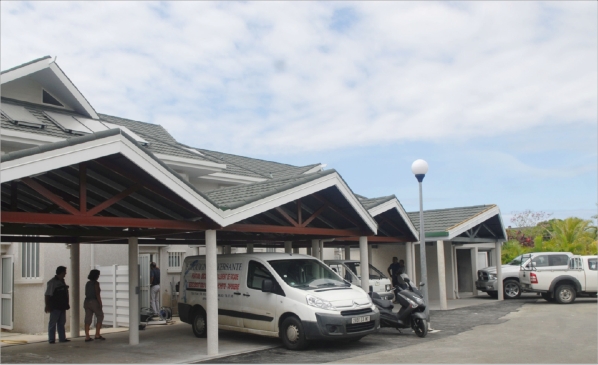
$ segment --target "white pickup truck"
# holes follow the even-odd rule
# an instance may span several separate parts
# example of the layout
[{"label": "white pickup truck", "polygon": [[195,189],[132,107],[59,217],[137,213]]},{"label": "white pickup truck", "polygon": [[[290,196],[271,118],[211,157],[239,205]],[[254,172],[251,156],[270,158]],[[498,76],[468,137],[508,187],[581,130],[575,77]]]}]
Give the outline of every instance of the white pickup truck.
[{"label": "white pickup truck", "polygon": [[568,304],[574,302],[577,296],[589,296],[596,297],[598,289],[598,256],[572,256],[569,260],[569,266],[565,269],[543,270],[538,270],[536,263],[526,266],[521,266],[519,276],[521,287],[524,292],[533,292],[540,293],[545,300],[550,301],[555,301],[561,304]]}]

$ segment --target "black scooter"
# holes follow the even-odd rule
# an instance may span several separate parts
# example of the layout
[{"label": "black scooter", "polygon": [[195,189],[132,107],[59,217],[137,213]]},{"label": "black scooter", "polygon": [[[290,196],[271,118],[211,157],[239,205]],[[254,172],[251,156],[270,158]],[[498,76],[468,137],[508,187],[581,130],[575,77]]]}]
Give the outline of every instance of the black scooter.
[{"label": "black scooter", "polygon": [[412,328],[418,337],[422,338],[426,336],[428,331],[427,319],[424,311],[426,307],[422,294],[418,289],[411,286],[409,278],[403,273],[400,282],[394,289],[395,295],[395,299],[401,305],[401,309],[396,314],[392,310],[394,307],[391,301],[382,299],[377,293],[370,290],[370,297],[379,310],[380,314],[380,323],[381,327],[390,327],[399,330],[403,328]]}]

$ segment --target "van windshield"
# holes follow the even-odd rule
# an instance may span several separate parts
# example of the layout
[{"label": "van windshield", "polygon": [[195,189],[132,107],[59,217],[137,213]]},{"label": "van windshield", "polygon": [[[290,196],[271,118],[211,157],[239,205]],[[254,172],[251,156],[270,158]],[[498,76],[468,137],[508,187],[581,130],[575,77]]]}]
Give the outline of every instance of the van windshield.
[{"label": "van windshield", "polygon": [[303,289],[314,289],[318,288],[340,286],[344,287],[348,286],[342,279],[327,266],[316,260],[310,259],[295,259],[291,260],[272,260],[268,261],[271,266],[284,281],[290,286]]},{"label": "van windshield", "polygon": [[[369,279],[372,280],[376,280],[385,279],[388,277],[385,275],[376,268],[370,264],[369,267]],[[360,262],[346,262],[345,265],[354,273],[361,279],[362,274],[361,273],[361,267]]]}]

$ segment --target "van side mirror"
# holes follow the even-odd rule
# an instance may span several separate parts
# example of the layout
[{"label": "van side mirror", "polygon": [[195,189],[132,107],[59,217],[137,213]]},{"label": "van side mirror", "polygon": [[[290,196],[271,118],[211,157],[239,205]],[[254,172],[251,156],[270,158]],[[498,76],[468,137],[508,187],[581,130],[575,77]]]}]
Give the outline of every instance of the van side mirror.
[{"label": "van side mirror", "polygon": [[274,290],[274,285],[273,281],[269,279],[266,279],[262,281],[262,292],[273,292]]}]

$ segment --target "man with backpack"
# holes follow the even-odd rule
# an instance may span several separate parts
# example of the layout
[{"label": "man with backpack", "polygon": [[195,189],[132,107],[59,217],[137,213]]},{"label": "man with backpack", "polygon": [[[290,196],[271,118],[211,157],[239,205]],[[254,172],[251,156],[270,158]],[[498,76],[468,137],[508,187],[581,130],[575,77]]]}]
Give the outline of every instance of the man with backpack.
[{"label": "man with backpack", "polygon": [[69,286],[65,284],[66,267],[60,266],[56,269],[56,273],[55,277],[48,281],[45,296],[45,312],[50,314],[48,329],[49,343],[54,345],[55,341],[56,331],[58,331],[59,342],[70,342],[70,340],[66,338],[65,326],[66,320],[66,310],[70,310],[69,299]]}]

